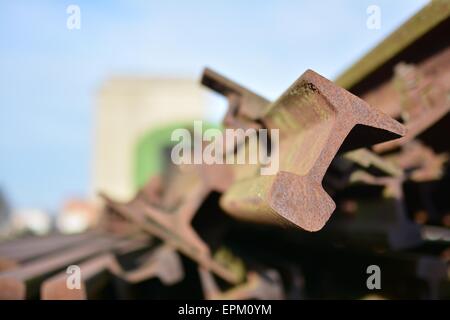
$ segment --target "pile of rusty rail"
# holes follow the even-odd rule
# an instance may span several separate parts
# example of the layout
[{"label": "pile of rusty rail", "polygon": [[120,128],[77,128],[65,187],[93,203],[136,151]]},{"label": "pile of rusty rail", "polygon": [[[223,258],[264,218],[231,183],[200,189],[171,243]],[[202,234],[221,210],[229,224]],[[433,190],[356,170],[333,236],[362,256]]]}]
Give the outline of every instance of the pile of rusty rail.
[{"label": "pile of rusty rail", "polygon": [[[201,299],[268,299],[363,298],[371,294],[387,299],[410,298],[450,299],[450,173],[449,169],[450,51],[448,32],[450,24],[450,5],[448,1],[435,1],[423,9],[334,83],[311,70],[306,71],[274,101],[270,101],[211,69],[205,69],[201,78],[202,85],[227,98],[228,110],[223,121],[224,128],[240,129],[243,134],[236,149],[223,145],[223,154],[238,156],[250,150],[249,129],[278,130],[277,137],[269,136],[268,153],[279,153],[278,169],[274,174],[261,175],[262,164],[174,164],[169,160],[165,171],[149,180],[130,202],[120,203],[102,193],[105,215],[101,230],[76,236],[53,235],[42,239],[21,239],[0,245],[0,298],[25,299],[94,299],[98,298]],[[372,265],[379,267],[382,275],[382,288],[372,291],[367,286],[367,268]],[[70,266],[81,273],[81,288],[72,288]]]}]

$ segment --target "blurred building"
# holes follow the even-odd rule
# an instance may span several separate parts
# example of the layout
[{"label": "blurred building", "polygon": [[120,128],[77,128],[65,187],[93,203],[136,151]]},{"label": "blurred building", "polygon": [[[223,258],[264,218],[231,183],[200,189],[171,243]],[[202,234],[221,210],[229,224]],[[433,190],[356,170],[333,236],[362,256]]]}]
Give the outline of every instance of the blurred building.
[{"label": "blurred building", "polygon": [[94,130],[94,138],[93,181],[92,190],[95,195],[101,191],[118,200],[126,200],[132,196],[136,188],[136,157],[138,146],[143,144],[143,139],[157,141],[163,132],[166,140],[168,132],[166,128],[180,126],[193,120],[205,118],[206,100],[206,94],[195,79],[164,78],[141,78],[117,77],[110,79],[103,84],[97,96]]}]

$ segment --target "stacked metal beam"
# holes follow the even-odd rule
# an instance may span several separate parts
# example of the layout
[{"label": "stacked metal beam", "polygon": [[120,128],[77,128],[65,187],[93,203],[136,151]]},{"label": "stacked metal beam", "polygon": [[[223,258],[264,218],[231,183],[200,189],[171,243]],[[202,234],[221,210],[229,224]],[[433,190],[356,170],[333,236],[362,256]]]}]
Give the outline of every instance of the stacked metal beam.
[{"label": "stacked metal beam", "polygon": [[[450,23],[450,5],[448,1],[435,1],[426,7],[334,83],[309,69],[273,102],[210,69],[205,69],[200,81],[204,86],[224,96],[229,104],[223,123],[225,128],[280,130],[276,148],[280,155],[279,170],[273,175],[259,175],[261,165],[207,164],[178,166],[171,163],[161,175],[154,177],[127,203],[120,203],[104,195],[105,219],[100,231],[76,236],[55,236],[17,240],[0,245],[0,298],[25,299],[166,298],[255,299],[362,298],[372,293],[382,298],[450,298],[450,175],[449,171],[450,49],[448,35]],[[367,268],[371,265],[379,266],[382,274],[382,289],[372,291],[366,286]],[[81,288],[70,288],[68,268],[74,265],[82,272]],[[243,140],[237,149],[223,149],[236,155],[249,150],[248,141]]]}]

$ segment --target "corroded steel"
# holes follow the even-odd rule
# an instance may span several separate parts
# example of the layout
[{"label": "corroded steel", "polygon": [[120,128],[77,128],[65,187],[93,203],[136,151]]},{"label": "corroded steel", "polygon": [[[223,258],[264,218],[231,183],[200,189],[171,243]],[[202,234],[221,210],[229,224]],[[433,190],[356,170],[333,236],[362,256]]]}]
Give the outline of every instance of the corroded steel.
[{"label": "corroded steel", "polygon": [[166,246],[162,246],[154,251],[138,268],[126,272],[120,265],[114,255],[109,253],[92,258],[78,265],[82,276],[79,290],[75,290],[67,286],[67,273],[63,272],[48,279],[41,285],[41,299],[46,300],[83,300],[89,298],[89,288],[91,280],[96,277],[107,272],[130,283],[137,283],[155,277],[159,278],[164,285],[171,285],[180,281],[184,276],[184,274],[180,259],[174,250]]},{"label": "corroded steel", "polygon": [[[334,202],[321,186],[322,180],[333,159],[339,150],[346,151],[400,137],[405,133],[404,127],[393,119],[366,104],[365,102],[312,71],[308,70],[275,102],[265,107],[259,120],[266,129],[280,129],[280,141],[277,147],[280,155],[280,168],[275,176],[257,176],[235,181],[224,194],[221,200],[221,205],[226,212],[240,219],[262,222],[290,222],[308,231],[316,231],[321,229],[335,208]],[[357,131],[346,140],[347,137],[356,126]]]},{"label": "corroded steel", "polygon": [[347,220],[335,221],[336,223],[331,225],[328,231],[338,233],[340,238],[347,238],[350,245],[357,246],[368,246],[395,250],[414,247],[422,243],[422,240],[419,226],[408,218],[405,205],[403,187],[404,176],[396,177],[377,177],[361,170],[353,173],[351,177],[352,184],[357,184],[361,183],[369,185],[382,187],[381,193],[382,197],[359,199],[356,200],[356,208],[353,214],[353,219]]},{"label": "corroded steel", "polygon": [[259,119],[263,116],[270,104],[270,101],[218,73],[208,68],[205,68],[201,80],[202,84],[221,94],[227,98],[229,105],[227,112],[224,118],[223,122],[226,127],[247,128],[256,128],[260,126],[255,120]]},{"label": "corroded steel", "polygon": [[[11,241],[0,245],[0,299],[41,299],[78,299],[103,298],[112,294],[118,298],[128,298],[131,291],[162,297],[163,286],[178,285],[167,290],[169,299],[182,297],[214,299],[274,299],[347,296],[361,290],[354,277],[371,264],[383,266],[383,298],[450,298],[449,247],[450,204],[448,200],[450,144],[447,139],[450,116],[450,49],[446,30],[450,24],[450,1],[435,0],[414,16],[336,81],[336,85],[309,69],[276,100],[272,102],[210,69],[205,69],[201,83],[227,98],[228,109],[223,121],[224,128],[241,129],[245,137],[236,137],[237,145],[222,144],[222,154],[237,157],[251,152],[247,129],[279,130],[279,140],[270,135],[266,151],[272,155],[279,154],[279,164],[273,175],[260,175],[266,164],[261,159],[255,164],[201,164],[177,166],[167,159],[166,171],[152,178],[129,203],[118,203],[105,196],[106,213],[99,229],[106,232],[70,236],[60,235]],[[66,268],[73,263],[81,268],[81,290],[68,289]],[[294,228],[279,228],[275,224],[295,225],[308,231],[320,231],[337,206],[337,214],[320,233],[300,232]],[[186,279],[179,254],[187,257],[197,264],[199,276],[187,260]],[[222,208],[236,220],[213,215]],[[261,141],[264,136],[259,133],[255,136]],[[143,282],[152,278],[160,280]]]},{"label": "corroded steel", "polygon": [[247,275],[247,280],[243,283],[223,291],[219,288],[211,273],[199,267],[199,273],[205,299],[212,300],[252,300],[256,299],[261,300],[279,300],[284,299],[285,296],[281,279],[277,271],[273,270],[267,270],[260,274],[254,271],[249,271]]},{"label": "corroded steel", "polygon": [[450,17],[450,4],[448,0],[436,0],[431,2],[427,5],[415,15],[408,20],[373,49],[342,74],[336,81],[338,85],[348,89],[364,79],[377,69],[382,67],[390,59],[412,44],[438,24]]},{"label": "corroded steel", "polygon": [[397,165],[392,161],[388,161],[388,160],[365,148],[361,148],[345,153],[344,156],[347,159],[352,161],[365,168],[368,168],[372,166],[380,170],[386,174],[396,177],[402,176],[403,172],[402,168]]},{"label": "corroded steel", "polygon": [[98,233],[91,232],[78,235],[68,235],[56,234],[40,237],[31,237],[0,244],[0,271],[7,266],[9,270],[13,265],[18,266],[32,259],[55,251],[77,246],[88,240],[99,236]]},{"label": "corroded steel", "polygon": [[441,179],[445,170],[444,166],[448,161],[449,157],[448,153],[436,154],[433,150],[417,140],[413,140],[404,145],[398,153],[384,157],[390,162],[402,169],[406,174],[407,178],[416,182],[420,182]]},{"label": "corroded steel", "polygon": [[132,239],[123,239],[111,237],[99,237],[97,238],[64,251],[65,252],[58,252],[43,256],[19,267],[11,270],[0,273],[0,299],[24,299],[28,296],[36,294],[38,289],[33,286],[37,285],[35,280],[42,281],[42,278],[49,274],[62,269],[76,262],[119,247],[134,240]]},{"label": "corroded steel", "polygon": [[[408,130],[407,134],[403,138],[393,141],[385,142],[374,146],[374,150],[378,152],[388,151],[405,144],[412,140],[424,132],[447,115],[450,110],[450,99],[448,98],[450,74],[447,68],[442,68],[447,72],[440,72],[440,78],[437,78],[435,74],[431,73],[426,76],[417,66],[404,63],[399,63],[395,68],[393,81],[400,94],[399,102],[401,107],[401,115]],[[450,65],[450,50],[447,50],[446,56],[446,63]]]},{"label": "corroded steel", "polygon": [[[159,199],[155,196],[150,201],[145,195],[149,193],[153,195],[157,193],[154,188],[159,184],[155,184],[149,189],[143,190],[131,201],[125,204],[116,202],[103,195],[108,207],[126,218],[142,230],[163,240],[204,267],[212,271],[224,279],[233,283],[238,281],[235,275],[213,259],[209,248],[205,242],[200,238],[191,225],[192,220],[201,205],[212,190],[199,176],[198,167],[192,166],[187,166],[182,169],[177,166],[169,173],[173,176],[166,180],[166,185],[161,188]],[[160,189],[159,185],[156,189]]]}]

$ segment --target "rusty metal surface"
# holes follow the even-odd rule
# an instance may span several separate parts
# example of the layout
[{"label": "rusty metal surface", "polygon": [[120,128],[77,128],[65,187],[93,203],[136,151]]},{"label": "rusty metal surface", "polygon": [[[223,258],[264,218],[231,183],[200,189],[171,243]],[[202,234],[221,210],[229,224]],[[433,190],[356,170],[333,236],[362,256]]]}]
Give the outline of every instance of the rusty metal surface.
[{"label": "rusty metal surface", "polygon": [[[164,171],[150,179],[129,203],[119,203],[102,194],[105,204],[104,217],[96,232],[72,236],[54,235],[48,237],[21,239],[0,243],[0,299],[127,299],[131,297],[207,299],[313,299],[374,297],[365,288],[365,267],[375,264],[383,268],[383,285],[377,299],[450,299],[450,201],[448,196],[450,177],[448,128],[450,123],[450,51],[447,33],[441,32],[450,22],[448,1],[439,0],[427,6],[341,77],[335,84],[309,69],[275,101],[270,101],[209,68],[204,69],[201,83],[227,99],[228,109],[222,123],[226,129],[279,129],[279,140],[267,151],[279,153],[279,167],[275,174],[266,176],[259,174],[264,164],[217,164],[175,165],[161,152],[167,163]],[[81,290],[69,290],[66,269],[72,263],[81,268]],[[252,150],[244,134],[232,149],[224,142],[222,154],[239,156]],[[340,86],[358,94],[359,98]]]},{"label": "rusty metal surface", "polygon": [[124,217],[140,230],[150,234],[162,240],[169,245],[175,248],[201,265],[229,282],[234,283],[239,281],[237,276],[213,259],[210,249],[193,228],[192,223],[194,216],[211,192],[221,188],[220,183],[213,182],[209,183],[201,176],[208,173],[203,165],[184,165],[180,166],[172,164],[161,176],[152,177],[149,181],[137,194],[133,200],[126,204],[115,202],[106,195],[102,195],[108,208]]},{"label": "rusty metal surface", "polygon": [[415,15],[408,20],[379,44],[351,67],[338,77],[336,81],[338,85],[342,86],[347,89],[361,82],[375,71],[381,68],[384,64],[407,48],[425,34],[432,30],[435,26],[449,18],[450,14],[450,5],[448,0],[436,0],[431,2],[427,5]]},{"label": "rusty metal surface", "polygon": [[[393,82],[400,94],[399,103],[401,107],[401,115],[408,130],[406,136],[395,141],[386,142],[375,146],[374,150],[378,152],[384,152],[395,148],[404,145],[424,132],[447,115],[450,109],[450,100],[448,97],[450,78],[449,68],[440,69],[448,71],[440,77],[432,73],[426,76],[414,65],[410,65],[403,63],[396,65]],[[449,49],[444,57],[446,64],[450,64],[450,50]]]},{"label": "rusty metal surface", "polygon": [[234,282],[238,281],[234,274],[219,264],[213,259],[209,248],[193,229],[191,225],[192,218],[206,197],[212,191],[199,179],[194,179],[195,183],[189,182],[188,192],[186,197],[173,212],[169,213],[163,209],[151,205],[139,196],[126,204],[116,203],[103,194],[103,196],[106,202],[109,207],[122,215],[128,220],[132,222],[140,229],[163,240],[168,244],[172,246],[204,267],[212,271],[229,282]]},{"label": "rusty metal surface", "polygon": [[442,179],[445,172],[445,165],[448,161],[449,155],[446,153],[436,154],[431,148],[416,140],[414,140],[404,145],[404,146],[399,152],[385,157],[389,162],[395,164],[404,171],[408,173],[406,175],[409,179],[418,182]]},{"label": "rusty metal surface", "polygon": [[226,127],[245,128],[258,128],[260,125],[255,121],[262,117],[269,107],[270,101],[229,79],[209,68],[205,68],[200,82],[205,86],[219,93],[227,98],[229,107],[225,116],[223,122]]},{"label": "rusty metal surface", "polygon": [[[409,219],[407,215],[402,187],[403,177],[376,177],[362,171],[358,171],[353,174],[351,179],[354,184],[362,183],[367,185],[378,186],[382,187],[382,199],[359,201],[357,203],[357,208],[353,214],[355,217],[350,221],[342,221],[335,226],[342,234],[346,233],[349,238],[353,236],[363,238],[364,233],[367,240],[359,241],[358,245],[369,242],[373,246],[379,249],[385,249],[395,250],[416,247],[422,243],[422,239],[420,231],[420,226]],[[353,242],[357,242],[354,237]]]},{"label": "rusty metal surface", "polygon": [[[316,231],[322,228],[335,208],[334,202],[321,186],[322,180],[338,150],[346,151],[402,136],[405,132],[402,125],[368,105],[359,99],[312,71],[307,71],[276,101],[263,110],[266,114],[259,120],[267,129],[280,129],[280,141],[277,147],[280,155],[280,170],[275,176],[258,176],[233,183],[221,199],[221,205],[228,213],[240,219],[262,222],[289,222],[309,231]],[[355,134],[343,144],[347,137],[356,125],[359,133]]]},{"label": "rusty metal surface", "polygon": [[171,248],[167,246],[162,246],[155,249],[147,256],[142,259],[140,267],[139,267],[134,270],[128,271],[122,275],[125,280],[132,283],[137,283],[152,277],[157,277],[165,285],[172,285],[180,281],[184,278],[184,273],[179,255]]},{"label": "rusty metal surface", "polygon": [[285,298],[283,287],[280,276],[275,270],[267,270],[260,274],[253,271],[249,271],[245,282],[224,291],[220,290],[212,274],[205,270],[199,267],[199,273],[205,298],[209,300],[280,300]]},{"label": "rusty metal surface", "polygon": [[[79,261],[106,251],[111,250],[133,240],[127,239],[120,239],[112,237],[99,237],[95,239],[91,239],[83,244],[67,250],[61,253],[51,253],[40,258],[32,261],[17,268],[0,273],[0,299],[24,299],[28,296],[36,294],[35,283],[42,281],[42,277],[53,273]],[[28,292],[27,287],[28,283],[31,286]]]},{"label": "rusty metal surface", "polygon": [[[280,158],[285,159],[297,160],[296,165],[301,168],[302,167],[301,160],[304,162],[303,166],[311,166],[307,162],[319,156],[313,154],[309,157],[303,157],[298,159],[293,155],[289,154],[290,146],[294,143],[296,138],[303,141],[297,142],[304,145],[302,150],[300,145],[300,147],[296,149],[299,154],[306,154],[305,150],[312,147],[308,142],[307,133],[314,137],[311,141],[316,141],[316,134],[315,130],[319,131],[319,136],[323,129],[313,123],[320,123],[321,120],[316,111],[311,108],[312,112],[303,114],[301,111],[293,111],[297,112],[298,124],[295,124],[293,114],[287,115],[287,113],[283,115],[283,111],[276,111],[283,107],[275,107],[269,104],[267,100],[258,99],[254,99],[252,106],[258,105],[260,119],[252,118],[259,123],[263,123],[268,128],[288,128],[293,126],[290,131],[285,130],[281,132],[281,140],[280,145],[288,145],[284,149],[280,149]],[[234,185],[229,188],[221,202],[227,212],[241,219],[250,219],[254,221],[283,221],[275,216],[281,214],[274,209],[274,206],[269,206],[262,204],[265,200],[261,200],[261,195],[268,194],[267,189],[272,182],[266,177],[257,177],[253,180],[247,180],[249,176],[245,176],[245,182],[241,185],[239,181]],[[248,96],[253,94],[246,89],[240,89],[243,87],[220,75],[216,72],[206,69],[203,74],[202,83],[214,90],[227,96],[232,92],[245,92]],[[400,175],[399,169],[395,168],[394,164],[387,163],[382,159],[373,154],[368,149],[361,149],[358,153],[354,152],[348,158],[358,163],[367,165],[372,164],[381,168],[394,175]],[[306,221],[313,219],[314,213],[311,212],[309,218],[303,219],[303,221],[295,220],[295,216],[292,212],[288,213],[289,207],[282,207],[279,203],[284,202],[284,198],[282,201],[278,201],[278,210],[285,212],[286,216],[289,216],[288,220],[310,231],[316,230],[321,228],[326,220],[322,218],[325,221],[320,221],[315,226],[313,222],[309,227]],[[236,127],[237,120],[233,121],[229,119],[231,113],[236,119],[243,116],[239,113],[240,108],[246,108],[244,103],[237,104],[237,109],[230,103],[228,112],[224,124],[225,126]],[[217,172],[234,171],[228,166],[217,166],[213,169]],[[316,166],[322,168],[323,172],[318,175],[321,180],[327,169],[330,163],[320,164]],[[304,89],[299,91],[303,97],[297,98],[300,102],[301,99],[308,100],[306,96],[312,92]],[[404,133],[400,125],[396,124],[397,127],[393,130],[400,134]],[[326,114],[327,106],[327,101],[321,101],[323,106],[323,113]],[[355,141],[347,144],[346,148],[354,148],[356,147],[347,147],[352,144],[357,143],[364,145],[362,142]],[[299,197],[291,194],[291,198],[298,198],[305,202],[304,199],[308,199],[308,197]],[[329,208],[324,211],[333,211],[334,204],[328,203]],[[335,147],[334,153],[337,153],[342,141]],[[294,109],[293,104],[290,100],[289,102],[284,102],[291,105],[291,109]],[[265,114],[271,109],[276,109],[269,115]],[[384,115],[384,121],[389,122],[389,118]],[[222,88],[238,88],[233,90],[231,89],[226,90]],[[286,167],[293,167],[293,165],[285,164]],[[304,208],[303,213],[311,209]],[[252,215],[253,211],[257,211],[257,215]],[[286,180],[280,183],[283,184],[288,183]],[[328,97],[329,98],[335,93],[330,93]],[[279,172],[280,180],[283,174]],[[310,192],[316,194],[316,189]],[[314,202],[309,207],[315,207]],[[278,194],[282,193],[278,187]],[[317,149],[316,154],[322,151]],[[312,81],[308,83],[313,87]],[[250,126],[240,127],[244,129]],[[366,143],[370,146],[370,140]],[[322,181],[316,181],[316,185]],[[346,115],[340,118],[347,118]],[[280,99],[275,104],[280,103]],[[304,106],[307,101],[303,101]],[[315,122],[314,117],[318,117]],[[392,119],[390,123],[395,123]],[[280,119],[277,124],[277,118]],[[246,200],[241,198],[247,197]],[[282,119],[286,119],[283,123]],[[339,123],[338,127],[342,127]],[[327,199],[325,195],[323,199]],[[345,111],[340,113],[345,114]],[[269,198],[269,195],[264,196]],[[308,109],[305,105],[304,108]],[[343,141],[346,135],[344,135]]]},{"label": "rusty metal surface", "polygon": [[403,175],[403,171],[401,167],[397,165],[396,161],[391,161],[376,154],[365,148],[362,148],[351,151],[344,153],[343,157],[350,160],[364,168],[368,169],[372,166],[380,170],[386,174],[394,177],[398,177]]},{"label": "rusty metal surface", "polygon": [[84,300],[89,298],[89,288],[91,285],[92,279],[106,273],[108,273],[129,283],[138,283],[154,277],[159,278],[164,285],[172,285],[180,281],[184,276],[180,260],[176,253],[170,248],[162,246],[153,250],[149,256],[145,258],[140,266],[133,270],[124,270],[113,254],[109,253],[95,257],[78,265],[82,276],[81,288],[76,290],[67,287],[67,273],[63,272],[48,279],[41,285],[41,299],[46,300]]},{"label": "rusty metal surface", "polygon": [[13,261],[18,265],[24,262],[59,249],[67,248],[71,246],[75,246],[86,240],[99,236],[95,233],[86,233],[84,234],[68,236],[59,234],[42,237],[32,237],[21,239],[6,243],[0,244],[0,259],[4,261],[8,260]]}]

